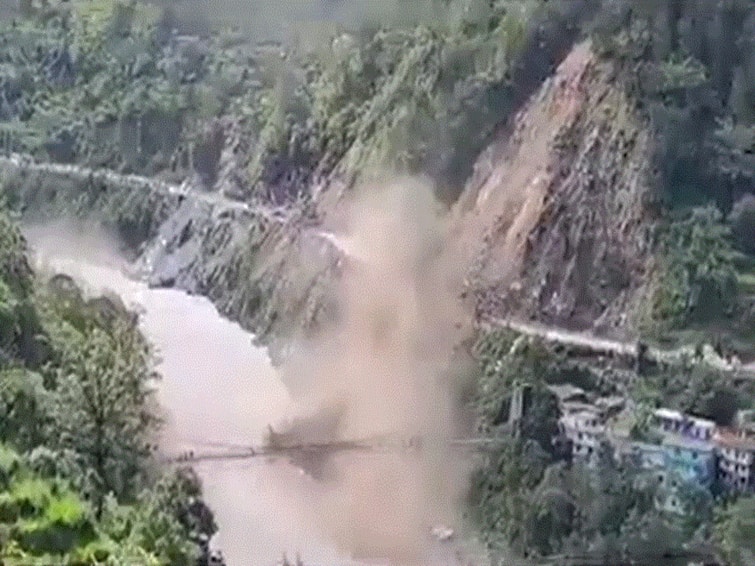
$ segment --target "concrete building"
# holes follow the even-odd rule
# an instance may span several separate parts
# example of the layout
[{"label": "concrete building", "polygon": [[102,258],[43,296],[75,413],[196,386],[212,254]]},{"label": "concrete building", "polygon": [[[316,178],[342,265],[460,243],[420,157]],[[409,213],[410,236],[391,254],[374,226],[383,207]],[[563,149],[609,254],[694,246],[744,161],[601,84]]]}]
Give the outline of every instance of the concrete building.
[{"label": "concrete building", "polygon": [[547,388],[558,398],[560,414],[559,425],[560,433],[559,438],[555,442],[560,452],[565,453],[572,458],[591,459],[603,442],[611,441],[608,437],[607,420],[620,412],[624,405],[624,399],[617,397],[605,397],[595,398],[589,395],[582,389],[569,384],[551,385]]},{"label": "concrete building", "polygon": [[743,492],[755,492],[755,424],[744,420],[744,414],[739,414],[737,421],[737,427],[732,429],[722,428],[717,431],[714,438],[718,451],[718,472],[720,480],[730,489]]},{"label": "concrete building", "polygon": [[602,442],[606,440],[606,426],[603,418],[599,411],[585,407],[580,407],[580,409],[563,414],[559,420],[559,426],[561,434],[567,441],[571,447],[572,457],[590,459],[598,450]]},{"label": "concrete building", "polygon": [[666,437],[661,444],[634,442],[631,447],[633,460],[636,465],[645,470],[662,470],[671,473],[681,481],[694,483],[706,487],[712,485],[716,475],[716,458],[715,449],[712,443],[687,439],[680,437]]},{"label": "concrete building", "polygon": [[655,423],[661,433],[676,435],[685,438],[707,442],[712,440],[716,427],[713,421],[684,414],[678,411],[662,408],[655,410],[653,415]]},{"label": "concrete building", "polygon": [[681,481],[694,483],[705,486],[711,486],[716,477],[716,455],[713,437],[717,426],[713,421],[684,414],[670,409],[660,408],[653,412],[653,418],[660,441],[660,446],[651,450],[646,446],[640,445],[640,451],[652,451],[652,459],[659,460],[662,467],[669,472],[675,474]]}]

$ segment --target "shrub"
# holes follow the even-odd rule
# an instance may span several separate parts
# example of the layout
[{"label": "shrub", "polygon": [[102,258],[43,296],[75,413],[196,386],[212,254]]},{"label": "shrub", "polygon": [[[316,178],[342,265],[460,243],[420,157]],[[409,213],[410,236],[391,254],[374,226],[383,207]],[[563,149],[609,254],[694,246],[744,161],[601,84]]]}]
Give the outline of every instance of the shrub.
[{"label": "shrub", "polygon": [[739,200],[734,206],[731,212],[730,221],[732,228],[732,232],[740,249],[746,253],[751,254],[755,254],[755,195],[749,194]]}]

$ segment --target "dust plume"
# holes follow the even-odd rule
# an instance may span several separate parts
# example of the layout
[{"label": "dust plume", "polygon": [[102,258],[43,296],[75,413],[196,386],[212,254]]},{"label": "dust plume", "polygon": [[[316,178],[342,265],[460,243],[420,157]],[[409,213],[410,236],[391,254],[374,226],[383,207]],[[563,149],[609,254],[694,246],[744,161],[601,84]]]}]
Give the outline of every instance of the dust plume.
[{"label": "dust plume", "polygon": [[333,539],[356,558],[387,559],[396,565],[429,564],[430,528],[438,524],[454,524],[460,496],[466,485],[466,471],[463,461],[444,442],[458,435],[460,421],[454,397],[457,376],[462,373],[454,349],[469,335],[471,318],[463,309],[459,298],[460,262],[447,255],[444,223],[430,185],[410,179],[379,186],[362,187],[346,208],[343,232],[335,235],[351,256],[338,288],[338,320],[291,360],[282,371],[304,374],[307,389],[303,395],[300,414],[283,434],[289,439],[322,442],[385,437],[405,440],[421,434],[424,448],[418,453],[397,452],[337,455],[317,463],[318,471],[326,478],[313,519]]}]

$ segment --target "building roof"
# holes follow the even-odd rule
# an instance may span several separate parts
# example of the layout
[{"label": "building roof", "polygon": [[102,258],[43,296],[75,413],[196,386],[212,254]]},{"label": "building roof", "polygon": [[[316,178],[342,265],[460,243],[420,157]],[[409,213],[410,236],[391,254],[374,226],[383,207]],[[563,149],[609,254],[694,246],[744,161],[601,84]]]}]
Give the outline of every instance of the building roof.
[{"label": "building roof", "polygon": [[662,433],[662,446],[670,446],[698,452],[712,452],[714,449],[713,442],[704,440],[691,438],[679,434],[669,433]]},{"label": "building roof", "polygon": [[569,402],[571,400],[579,399],[586,400],[586,396],[585,392],[582,388],[566,383],[568,384],[553,385],[549,385],[548,388],[558,399],[559,403]]},{"label": "building roof", "polygon": [[755,452],[755,436],[751,436],[739,434],[733,429],[718,429],[717,433],[714,436],[715,443],[728,448],[735,448],[735,449]]},{"label": "building roof", "polygon": [[654,411],[654,415],[659,418],[663,418],[671,420],[683,420],[683,415],[681,412],[669,409],[663,408],[659,408]]},{"label": "building roof", "polygon": [[684,414],[678,411],[665,408],[659,408],[654,411],[654,415],[659,418],[671,420],[692,422],[696,426],[701,428],[714,429],[716,426],[714,421],[689,415]]}]

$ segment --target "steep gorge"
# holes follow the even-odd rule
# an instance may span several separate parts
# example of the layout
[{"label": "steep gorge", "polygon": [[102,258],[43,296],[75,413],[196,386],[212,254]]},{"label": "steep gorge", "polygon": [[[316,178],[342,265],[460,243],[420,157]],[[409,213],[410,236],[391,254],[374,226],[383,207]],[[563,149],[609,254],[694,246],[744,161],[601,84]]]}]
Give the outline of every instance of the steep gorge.
[{"label": "steep gorge", "polygon": [[[636,321],[630,316],[643,295],[643,283],[652,264],[652,214],[648,206],[651,181],[649,176],[650,138],[646,125],[618,84],[612,64],[596,58],[587,42],[576,45],[553,74],[510,121],[500,126],[494,140],[479,157],[474,172],[450,212],[448,241],[457,246],[468,270],[464,292],[472,295],[479,316],[526,319],[625,338],[633,335]],[[238,321],[266,344],[308,334],[332,310],[330,291],[343,267],[343,255],[331,241],[320,236],[321,229],[340,229],[342,203],[352,192],[335,176],[308,190],[315,198],[308,203],[276,208],[256,207],[186,183],[179,187],[155,181],[65,166],[47,166],[16,158],[3,160],[3,186],[9,203],[32,220],[65,216],[88,217],[119,235],[152,285],[172,286],[209,297],[224,314]]]}]

